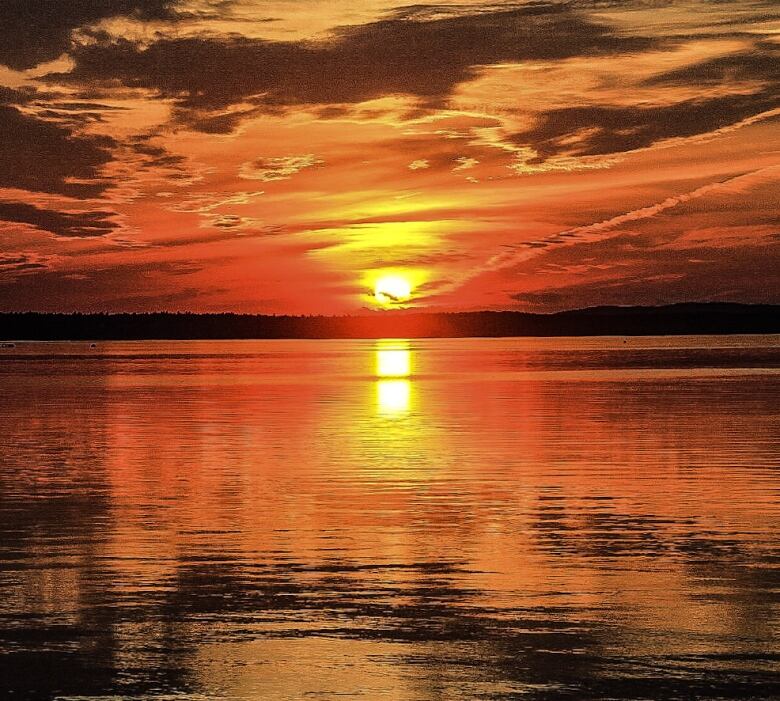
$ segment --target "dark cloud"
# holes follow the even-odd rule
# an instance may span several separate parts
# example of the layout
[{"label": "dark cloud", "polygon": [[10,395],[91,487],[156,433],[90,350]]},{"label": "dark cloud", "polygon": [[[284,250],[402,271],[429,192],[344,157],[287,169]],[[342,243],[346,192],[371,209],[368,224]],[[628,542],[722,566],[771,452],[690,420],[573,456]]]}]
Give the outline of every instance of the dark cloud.
[{"label": "dark cloud", "polygon": [[60,194],[77,198],[93,197],[102,193],[111,183],[100,176],[100,168],[112,159],[111,148],[115,146],[114,140],[105,136],[75,134],[72,126],[46,121],[27,113],[12,105],[0,104],[0,187],[18,188],[34,191]]},{"label": "dark cloud", "polygon": [[540,292],[522,292],[509,295],[509,298],[515,301],[545,308],[550,308],[562,306],[565,295],[560,292],[546,291]]},{"label": "dark cloud", "polygon": [[[80,131],[86,123],[104,121],[102,111],[120,109],[96,103],[74,102],[47,102],[53,96],[33,89],[15,89],[0,87],[0,186],[83,199],[97,197],[116,184],[115,180],[104,174],[103,167],[115,160],[119,151],[130,152],[135,155],[134,166],[136,170],[162,169],[182,171],[186,159],[149,142],[160,135],[145,134],[128,137],[123,145],[107,135],[87,134]],[[41,109],[46,103],[58,109]]]},{"label": "dark cloud", "polygon": [[75,103],[48,101],[46,96],[36,96],[36,100],[32,101],[31,108],[35,110],[35,116],[48,121],[53,121],[60,125],[75,129],[85,126],[91,123],[106,123],[106,114],[124,110],[125,108],[109,106],[98,103],[80,102]]},{"label": "dark cloud", "polygon": [[730,54],[660,74],[645,81],[645,85],[676,86],[701,85],[722,85],[730,83],[758,81],[777,85],[780,81],[780,49],[775,45],[764,42],[757,42],[753,51]]},{"label": "dark cloud", "polygon": [[109,105],[101,103],[78,101],[76,102],[52,102],[48,107],[62,111],[71,111],[75,112],[88,111],[97,111],[101,112],[108,111],[121,111],[127,109],[123,107]]},{"label": "dark cloud", "polygon": [[24,87],[17,89],[0,85],[0,105],[12,104],[23,105],[28,103],[37,97],[37,91],[29,87]]},{"label": "dark cloud", "polygon": [[746,119],[779,106],[776,91],[767,89],[753,94],[736,94],[706,99],[690,100],[671,105],[646,107],[601,106],[561,108],[542,113],[533,127],[513,135],[511,140],[516,144],[533,148],[539,156],[530,163],[543,161],[553,156],[595,156],[619,153],[647,147],[664,140],[706,134],[735,124]]},{"label": "dark cloud", "polygon": [[[706,262],[695,263],[673,251],[648,250],[637,258],[630,269],[583,275],[581,280],[557,287],[547,277],[545,290],[513,293],[510,298],[528,310],[551,311],[601,305],[652,305],[691,301],[712,301],[725,300],[752,303],[776,303],[780,282],[776,256],[771,246],[758,246],[754,248],[742,247],[730,251],[708,248],[692,249],[689,253],[691,258],[702,259]],[[756,285],[756,278],[763,280],[761,285]],[[592,251],[598,256],[601,251]]]},{"label": "dark cloud", "polygon": [[127,87],[148,89],[178,101],[179,108],[192,111],[192,126],[210,132],[223,132],[234,128],[242,114],[225,112],[226,107],[252,101],[266,109],[302,105],[352,104],[393,94],[414,96],[427,105],[442,105],[456,86],[475,77],[482,66],[506,62],[562,59],[586,55],[596,56],[643,50],[657,45],[657,39],[621,36],[606,25],[588,19],[565,4],[539,4],[506,10],[442,16],[425,7],[408,8],[384,20],[338,30],[328,42],[276,42],[238,37],[213,37],[165,38],[147,45],[123,39],[99,41],[78,47],[71,53],[76,65],[71,73],[48,76],[51,81],[74,81],[86,84],[118,82]]},{"label": "dark cloud", "polygon": [[139,170],[147,170],[155,168],[165,168],[178,170],[183,173],[183,165],[186,161],[185,157],[171,153],[164,148],[158,145],[149,142],[157,136],[153,134],[149,135],[138,135],[130,137],[127,141],[128,147],[135,153],[143,158],[136,166]]},{"label": "dark cloud", "polygon": [[[780,51],[764,42],[757,42],[754,51],[732,54],[667,72],[646,81],[645,85],[688,87],[700,89],[715,86],[743,86],[731,93],[712,96],[705,89],[701,98],[691,99],[674,104],[642,107],[626,106],[596,106],[560,108],[541,113],[534,126],[513,136],[512,141],[519,145],[532,147],[538,154],[537,162],[559,155],[574,156],[594,156],[625,152],[646,147],[667,139],[707,134],[767,111],[780,107]],[[745,83],[753,85],[753,92],[744,90]]]},{"label": "dark cloud", "polygon": [[[62,300],[67,300],[66,309],[89,311],[130,311],[147,312],[152,309],[190,308],[214,294],[225,291],[220,287],[184,286],[187,276],[205,269],[199,262],[181,261],[165,262],[143,260],[118,262],[114,265],[91,265],[75,271],[46,265],[39,269],[26,271],[28,273],[3,275],[0,267],[0,311],[27,309],[62,311]],[[72,264],[78,259],[70,259]]]},{"label": "dark cloud", "polygon": [[251,225],[254,221],[253,219],[230,214],[222,214],[212,217],[209,223],[212,227],[226,230],[243,228]]},{"label": "dark cloud", "polygon": [[0,225],[5,222],[30,225],[58,236],[84,238],[102,236],[111,233],[120,227],[114,219],[118,214],[110,211],[94,211],[66,212],[40,208],[27,203],[11,201],[0,201]]},{"label": "dark cloud", "polygon": [[74,29],[90,25],[109,17],[126,16],[146,20],[174,19],[174,7],[180,0],[3,0],[0,4],[0,63],[16,70],[28,69],[57,58],[71,48],[71,34]]},{"label": "dark cloud", "polygon": [[6,255],[0,254],[0,276],[14,275],[21,274],[43,270],[48,268],[47,264],[37,257],[26,254],[16,254]]},{"label": "dark cloud", "polygon": [[232,110],[221,112],[211,112],[207,110],[189,109],[177,109],[172,113],[175,122],[186,126],[194,130],[209,134],[228,134],[233,132],[244,120],[253,116],[261,111],[257,108],[238,110]]}]

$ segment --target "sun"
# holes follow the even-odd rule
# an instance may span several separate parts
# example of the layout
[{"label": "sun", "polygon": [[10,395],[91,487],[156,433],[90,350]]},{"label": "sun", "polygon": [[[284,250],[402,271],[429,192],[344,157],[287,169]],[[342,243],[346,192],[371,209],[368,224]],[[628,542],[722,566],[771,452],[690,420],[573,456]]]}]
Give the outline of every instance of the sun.
[{"label": "sun", "polygon": [[374,286],[374,297],[379,303],[387,305],[406,301],[410,298],[412,290],[412,286],[408,279],[398,275],[390,275],[381,277],[377,280]]}]

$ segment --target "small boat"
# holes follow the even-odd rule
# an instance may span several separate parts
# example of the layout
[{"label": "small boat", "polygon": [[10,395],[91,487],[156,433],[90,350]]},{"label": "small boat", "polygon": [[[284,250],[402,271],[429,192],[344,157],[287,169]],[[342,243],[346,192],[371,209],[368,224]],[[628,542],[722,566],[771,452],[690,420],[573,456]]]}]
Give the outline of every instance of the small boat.
[{"label": "small boat", "polygon": [[16,347],[15,343],[5,342],[1,343],[0,344],[0,348],[2,348],[11,349]]}]

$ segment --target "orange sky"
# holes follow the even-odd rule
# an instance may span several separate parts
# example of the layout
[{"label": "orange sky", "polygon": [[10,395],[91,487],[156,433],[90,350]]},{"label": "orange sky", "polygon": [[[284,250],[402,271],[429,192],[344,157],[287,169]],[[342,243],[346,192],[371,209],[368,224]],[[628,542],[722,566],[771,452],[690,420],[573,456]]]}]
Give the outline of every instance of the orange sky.
[{"label": "orange sky", "polygon": [[608,303],[631,304],[705,300],[779,302],[780,120],[778,40],[780,13],[772,0],[732,2],[687,1],[458,2],[403,6],[384,0],[74,0],[46,3],[9,0],[0,13],[0,310],[171,310],[314,313],[346,313],[379,306],[370,291],[383,274],[402,275],[415,287],[407,306],[441,309],[498,308],[543,311]]}]

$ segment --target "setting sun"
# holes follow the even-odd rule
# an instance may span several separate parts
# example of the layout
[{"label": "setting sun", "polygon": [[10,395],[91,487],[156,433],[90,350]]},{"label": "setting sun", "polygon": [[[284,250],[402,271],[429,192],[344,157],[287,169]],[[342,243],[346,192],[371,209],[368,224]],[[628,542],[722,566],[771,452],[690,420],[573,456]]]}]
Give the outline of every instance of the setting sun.
[{"label": "setting sun", "polygon": [[396,275],[389,275],[378,279],[374,287],[374,295],[377,301],[383,304],[390,304],[402,302],[407,300],[411,297],[412,288],[411,283],[406,278]]}]

